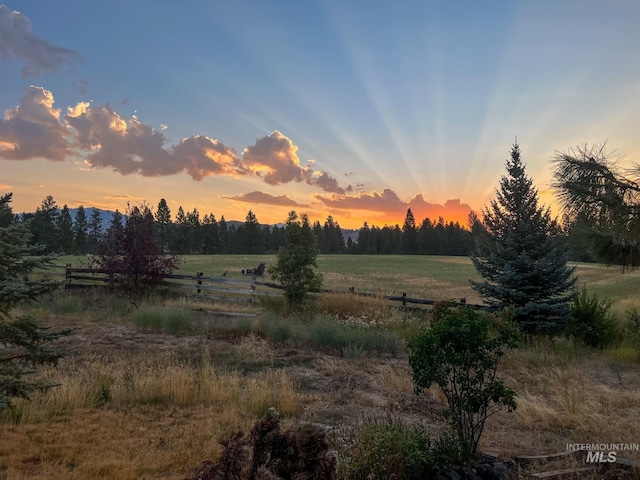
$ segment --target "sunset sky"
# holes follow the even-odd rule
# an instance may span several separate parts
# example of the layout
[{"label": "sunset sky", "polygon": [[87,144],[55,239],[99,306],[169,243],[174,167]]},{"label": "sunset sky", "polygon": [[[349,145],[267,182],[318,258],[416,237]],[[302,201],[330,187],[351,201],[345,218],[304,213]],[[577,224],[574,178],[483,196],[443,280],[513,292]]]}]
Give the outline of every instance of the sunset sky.
[{"label": "sunset sky", "polygon": [[493,196],[516,135],[525,162],[545,204],[552,204],[550,159],[556,151],[586,143],[603,143],[624,156],[627,164],[640,161],[640,5],[637,0],[540,0],[473,2],[301,0],[192,1],[183,3],[152,1],[33,0],[0,4],[0,193],[13,192],[13,211],[33,211],[49,193],[62,205],[124,210],[127,202],[147,201],[154,207],[164,196],[175,214],[179,206],[242,221],[251,208],[261,223],[281,222],[291,208],[322,221],[331,213],[345,228],[359,228],[365,220],[378,225],[401,223],[409,206],[418,220],[441,216],[463,222],[470,209],[481,210]]}]

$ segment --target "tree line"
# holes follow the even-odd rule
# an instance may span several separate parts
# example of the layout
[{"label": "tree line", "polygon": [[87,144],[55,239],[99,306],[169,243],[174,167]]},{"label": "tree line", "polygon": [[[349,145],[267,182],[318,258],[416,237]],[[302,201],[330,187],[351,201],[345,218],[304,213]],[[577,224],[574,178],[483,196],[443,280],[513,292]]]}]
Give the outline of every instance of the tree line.
[{"label": "tree line", "polygon": [[[479,220],[475,212],[471,212],[466,225],[451,221],[447,223],[441,216],[436,220],[425,218],[419,224],[409,208],[403,224],[371,226],[365,221],[354,240],[349,236],[346,241],[338,221],[330,215],[323,224],[318,221],[313,223],[312,230],[317,239],[319,252],[323,254],[402,254],[467,256],[472,252],[476,234],[474,227]],[[261,224],[252,210],[248,210],[244,223],[227,222],[223,214],[218,220],[213,213],[201,215],[197,208],[186,212],[181,205],[174,216],[164,197],[153,211],[155,238],[163,253],[176,255],[195,254],[275,254],[285,243],[285,226]],[[109,224],[104,228],[100,209],[92,208],[90,214],[80,205],[73,217],[67,205],[60,207],[49,194],[33,213],[16,214],[14,220],[28,224],[31,235],[31,245],[43,246],[43,253],[84,254],[97,254],[101,243],[111,232],[120,230],[126,222],[125,215],[116,210]],[[562,232],[568,242],[570,260],[590,262],[594,260],[582,233],[585,217],[581,214],[563,217]]]}]

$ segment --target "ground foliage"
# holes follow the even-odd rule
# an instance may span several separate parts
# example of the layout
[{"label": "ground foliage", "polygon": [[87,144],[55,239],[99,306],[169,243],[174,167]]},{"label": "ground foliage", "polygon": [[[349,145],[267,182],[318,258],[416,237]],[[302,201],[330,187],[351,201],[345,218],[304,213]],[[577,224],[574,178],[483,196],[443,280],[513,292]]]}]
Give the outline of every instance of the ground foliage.
[{"label": "ground foliage", "polygon": [[477,235],[475,249],[471,256],[472,262],[483,281],[471,281],[472,288],[480,294],[492,310],[499,311],[507,307],[513,307],[516,322],[527,332],[545,331],[564,324],[568,320],[575,281],[573,268],[567,266],[568,250],[557,222],[551,218],[550,210],[539,205],[538,193],[534,186],[531,178],[527,176],[520,154],[519,146],[515,144],[511,150],[511,156],[506,164],[507,174],[502,177],[495,197],[483,212],[484,231]]}]

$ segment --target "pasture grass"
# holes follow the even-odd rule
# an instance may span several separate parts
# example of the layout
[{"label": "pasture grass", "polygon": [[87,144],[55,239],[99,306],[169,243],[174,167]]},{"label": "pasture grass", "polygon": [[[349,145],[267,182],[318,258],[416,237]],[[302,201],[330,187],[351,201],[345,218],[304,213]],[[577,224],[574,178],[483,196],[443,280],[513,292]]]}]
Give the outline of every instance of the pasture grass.
[{"label": "pasture grass", "polygon": [[[481,299],[470,287],[469,280],[479,280],[478,276],[469,258],[445,256],[371,255],[318,255],[319,270],[324,276],[324,288],[347,291],[349,287],[354,287],[356,291],[388,295],[400,295],[404,292],[411,297],[439,300],[466,298],[469,303],[480,303]],[[597,294],[601,298],[607,297],[624,310],[638,304],[637,293],[640,289],[640,270],[622,274],[618,268],[598,264],[570,263],[576,266],[577,287],[586,286],[589,292]],[[200,270],[207,276],[220,276],[226,271],[229,278],[243,278],[240,270],[256,266],[262,261],[266,261],[268,267],[275,264],[276,255],[186,255],[178,273],[193,274]],[[61,256],[55,262],[60,264],[70,263],[75,266],[87,266],[87,256]],[[268,273],[263,279],[270,280]],[[51,270],[52,274],[61,273]]]}]

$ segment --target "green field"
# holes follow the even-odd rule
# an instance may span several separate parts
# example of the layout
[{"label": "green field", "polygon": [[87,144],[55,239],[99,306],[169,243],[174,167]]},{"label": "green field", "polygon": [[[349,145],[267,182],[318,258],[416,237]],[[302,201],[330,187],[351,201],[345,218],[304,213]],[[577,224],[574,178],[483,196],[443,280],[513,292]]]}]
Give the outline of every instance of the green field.
[{"label": "green field", "polygon": [[[324,276],[324,288],[340,290],[353,286],[356,291],[395,295],[405,292],[411,297],[439,300],[465,297],[469,303],[480,303],[481,299],[470,287],[468,279],[479,279],[468,257],[385,255],[319,255],[318,260],[319,270]],[[589,291],[612,299],[615,304],[624,307],[640,303],[640,271],[622,274],[619,269],[595,264],[577,263],[578,287],[586,286]],[[228,277],[240,278],[242,269],[256,267],[260,261],[266,261],[268,266],[275,263],[275,255],[191,255],[184,257],[184,262],[179,271],[184,274],[202,272],[207,276],[218,276],[226,272]],[[71,263],[75,266],[85,266],[89,260],[86,256],[65,256],[58,259],[57,264]]]}]

